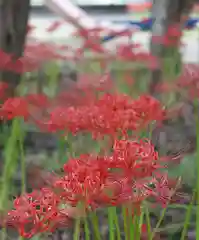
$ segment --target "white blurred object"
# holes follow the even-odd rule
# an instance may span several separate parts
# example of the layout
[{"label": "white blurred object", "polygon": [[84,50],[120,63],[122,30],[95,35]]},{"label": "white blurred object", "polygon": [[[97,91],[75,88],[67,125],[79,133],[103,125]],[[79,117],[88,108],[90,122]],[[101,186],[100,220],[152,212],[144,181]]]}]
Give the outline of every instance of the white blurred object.
[{"label": "white blurred object", "polygon": [[61,17],[70,23],[72,23],[75,27],[80,28],[91,29],[96,27],[100,27],[112,30],[118,29],[118,27],[122,30],[128,29],[130,27],[123,24],[114,24],[109,21],[104,21],[106,20],[101,21],[97,21],[93,18],[89,16],[86,12],[79,7],[72,3],[71,1],[67,0],[45,0],[45,5],[53,12],[57,13],[59,17]]},{"label": "white blurred object", "polygon": [[43,6],[44,4],[44,0],[31,0],[31,4],[33,7],[36,6],[34,7],[39,6]]},{"label": "white blurred object", "polygon": [[61,17],[73,24],[74,24],[75,27],[80,28],[85,28],[87,29],[96,27],[96,23],[95,20],[88,16],[86,12],[81,9],[73,4],[69,1],[65,0],[45,0],[45,5],[52,10],[52,11],[56,13]]}]

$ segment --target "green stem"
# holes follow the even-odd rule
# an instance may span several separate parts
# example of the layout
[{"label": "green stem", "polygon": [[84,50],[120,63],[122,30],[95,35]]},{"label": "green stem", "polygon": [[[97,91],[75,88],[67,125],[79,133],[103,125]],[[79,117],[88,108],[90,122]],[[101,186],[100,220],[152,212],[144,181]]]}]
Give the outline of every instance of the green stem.
[{"label": "green stem", "polygon": [[130,203],[128,206],[128,213],[127,211],[128,217],[128,226],[129,236],[129,240],[136,240],[137,236],[137,232],[140,230],[136,228],[138,227],[139,229],[139,224],[137,224],[137,214],[136,209],[134,209],[131,205]]},{"label": "green stem", "polygon": [[148,209],[147,205],[146,207],[145,205],[145,215],[146,219],[147,229],[149,240],[152,234],[151,228],[150,215]]},{"label": "green stem", "polygon": [[194,201],[195,201],[195,195],[196,195],[195,191],[194,191],[191,201],[186,212],[186,214],[185,218],[184,225],[180,240],[184,240],[187,238],[186,234],[187,236],[187,231],[190,224],[191,215]]},{"label": "green stem", "polygon": [[96,240],[101,240],[101,236],[99,228],[98,218],[95,212],[92,212],[90,218],[91,216],[91,223],[92,221],[94,231],[95,237]]},{"label": "green stem", "polygon": [[118,218],[117,209],[115,206],[113,210],[114,210],[114,216],[115,214],[114,221],[116,229],[117,236],[117,240],[121,240],[121,235],[120,226]]},{"label": "green stem", "polygon": [[84,226],[85,236],[85,240],[90,240],[90,232],[87,219],[85,216],[84,221]]},{"label": "green stem", "polygon": [[109,207],[108,210],[108,215],[109,231],[109,240],[115,240],[115,226],[114,221],[115,223],[114,218],[115,218],[114,207]]},{"label": "green stem", "polygon": [[124,227],[125,239],[127,240],[131,239],[129,238],[128,225],[127,212],[127,208],[124,206],[122,206],[122,213],[123,217]]},{"label": "green stem", "polygon": [[2,180],[1,190],[0,195],[0,210],[5,210],[5,207],[8,195],[8,192],[10,181],[16,169],[17,157],[18,157],[17,150],[17,145],[19,130],[19,123],[18,119],[14,119],[11,128],[11,133],[4,150],[4,155],[5,161],[3,169]]},{"label": "green stem", "polygon": [[153,240],[157,231],[161,224],[164,218],[167,208],[168,207],[166,207],[162,210],[161,215],[157,223],[155,228],[151,234],[150,238],[149,239],[149,240]]},{"label": "green stem", "polygon": [[21,182],[22,180],[21,186],[21,190],[22,194],[25,193],[26,189],[26,163],[25,158],[24,147],[23,143],[24,141],[24,137],[22,132],[22,130],[20,134],[19,132],[19,148],[21,160]]},{"label": "green stem", "polygon": [[75,230],[73,236],[73,240],[79,240],[80,236],[80,226],[81,220],[79,217],[75,222]]},{"label": "green stem", "polygon": [[[0,211],[5,211],[7,207],[7,203],[10,186],[11,182],[10,182],[13,176],[17,166],[18,152],[18,144],[17,146],[18,137],[20,130],[19,119],[14,119],[10,128],[10,135],[6,143],[4,150],[4,162],[3,171],[1,179],[0,199]],[[2,229],[0,239],[4,240],[6,235],[5,233],[5,229]]]}]

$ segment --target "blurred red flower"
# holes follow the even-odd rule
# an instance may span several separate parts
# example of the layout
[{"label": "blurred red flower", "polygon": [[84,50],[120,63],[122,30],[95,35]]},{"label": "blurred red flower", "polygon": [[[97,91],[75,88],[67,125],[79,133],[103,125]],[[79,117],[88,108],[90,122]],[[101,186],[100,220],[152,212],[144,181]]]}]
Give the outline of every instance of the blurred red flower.
[{"label": "blurred red flower", "polygon": [[28,103],[24,97],[13,97],[15,98],[10,98],[5,101],[2,105],[0,111],[1,118],[5,119],[10,120],[16,117],[21,117],[25,120],[27,120],[29,116],[29,112]]}]

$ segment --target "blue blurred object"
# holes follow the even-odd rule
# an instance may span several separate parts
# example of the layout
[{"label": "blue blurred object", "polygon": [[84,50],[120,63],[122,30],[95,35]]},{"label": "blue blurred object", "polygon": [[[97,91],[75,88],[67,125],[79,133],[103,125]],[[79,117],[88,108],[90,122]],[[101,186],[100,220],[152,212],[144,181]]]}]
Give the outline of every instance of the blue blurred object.
[{"label": "blue blurred object", "polygon": [[[121,24],[126,25],[126,29],[132,28],[134,27],[138,28],[142,31],[147,31],[151,30],[153,22],[153,20],[152,18],[141,21],[114,21],[113,23],[117,24]],[[189,18],[185,24],[184,28],[190,30],[196,27],[196,25],[199,21],[199,19],[197,18],[191,18],[190,20]],[[122,32],[118,32],[115,34],[109,35],[104,37],[101,39],[102,43],[105,42],[110,41],[117,37],[119,37],[124,30],[120,31]]]}]

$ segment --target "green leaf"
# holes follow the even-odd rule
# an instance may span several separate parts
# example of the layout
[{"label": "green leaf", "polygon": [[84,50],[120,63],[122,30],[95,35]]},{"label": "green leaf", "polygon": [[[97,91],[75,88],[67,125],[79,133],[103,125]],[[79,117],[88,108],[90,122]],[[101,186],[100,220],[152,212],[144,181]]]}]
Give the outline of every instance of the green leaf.
[{"label": "green leaf", "polygon": [[181,177],[183,183],[189,186],[195,186],[196,178],[196,160],[195,162],[196,157],[194,153],[193,155],[185,156],[179,165],[175,167],[170,168],[169,171],[169,176],[172,177]]}]

